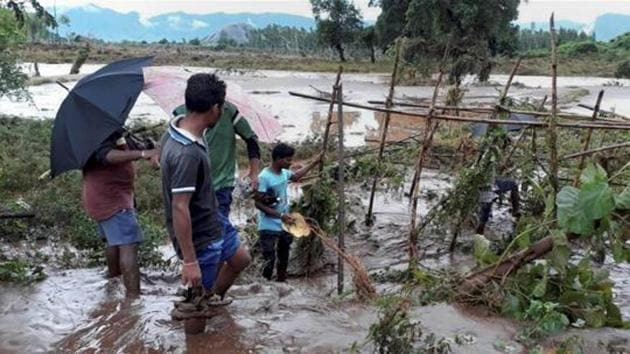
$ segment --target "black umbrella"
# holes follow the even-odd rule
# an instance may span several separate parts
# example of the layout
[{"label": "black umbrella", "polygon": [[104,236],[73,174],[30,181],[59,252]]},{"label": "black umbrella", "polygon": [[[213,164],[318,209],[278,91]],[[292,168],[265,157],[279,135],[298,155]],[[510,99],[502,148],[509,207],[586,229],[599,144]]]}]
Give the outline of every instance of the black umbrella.
[{"label": "black umbrella", "polygon": [[144,85],[143,67],[151,65],[153,57],[145,57],[122,60],[112,63],[81,79],[69,93],[61,105],[56,116],[52,133],[50,159],[52,178],[66,171],[74,169],[82,169],[99,145],[114,133],[121,130]]}]

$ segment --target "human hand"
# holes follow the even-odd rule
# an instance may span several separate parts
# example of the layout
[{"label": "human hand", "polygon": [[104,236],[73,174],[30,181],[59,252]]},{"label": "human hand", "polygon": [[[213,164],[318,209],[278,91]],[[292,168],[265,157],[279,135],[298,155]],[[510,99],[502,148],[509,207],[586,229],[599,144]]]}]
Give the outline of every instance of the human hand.
[{"label": "human hand", "polygon": [[143,150],[143,151],[142,155],[144,159],[150,161],[151,164],[154,168],[159,169],[160,167],[160,161],[159,163],[160,157],[160,150],[158,149],[152,149],[150,150]]},{"label": "human hand", "polygon": [[201,272],[199,265],[197,261],[191,263],[184,263],[181,270],[182,280],[183,285],[187,287],[196,287],[201,286],[201,281],[202,277]]},{"label": "human hand", "polygon": [[293,224],[295,222],[293,218],[289,215],[285,213],[284,212],[281,216],[281,220],[286,224]]},{"label": "human hand", "polygon": [[250,187],[252,191],[257,191],[258,189],[258,176],[254,173],[250,173],[249,177],[250,181]]}]

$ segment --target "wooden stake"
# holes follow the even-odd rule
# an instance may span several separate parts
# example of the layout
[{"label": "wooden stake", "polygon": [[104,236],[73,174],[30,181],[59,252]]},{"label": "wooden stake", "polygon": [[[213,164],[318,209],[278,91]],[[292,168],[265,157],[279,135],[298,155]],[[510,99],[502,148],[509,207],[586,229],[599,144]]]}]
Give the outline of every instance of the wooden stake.
[{"label": "wooden stake", "polygon": [[555,24],[554,19],[554,14],[552,13],[550,20],[551,59],[552,91],[552,101],[551,114],[548,118],[549,127],[548,128],[547,139],[548,147],[550,151],[550,181],[554,191],[554,206],[555,204],[555,198],[559,190],[559,183],[558,181],[559,165],[557,139],[557,120],[558,108],[557,85],[557,57]]},{"label": "wooden stake", "polygon": [[[585,163],[586,159],[586,155],[582,155],[579,162],[577,172],[573,184],[575,188],[579,185],[580,177],[584,168]],[[598,115],[601,103],[604,94],[604,90],[601,90],[598,95],[595,107],[594,106],[592,120],[595,121]],[[592,137],[593,129],[588,129],[586,134],[583,151],[588,151]]]},{"label": "wooden stake", "polygon": [[[344,173],[345,166],[344,163],[344,130],[343,107],[343,91],[342,86],[340,83],[336,90],[338,105],[338,148],[337,152],[338,156],[338,178],[337,182],[338,190],[338,216],[337,225],[339,234],[338,235],[338,247],[343,253],[345,250],[345,242],[344,238],[345,226],[345,206]],[[343,291],[344,281],[344,265],[342,256],[338,255],[338,294],[341,295]]]},{"label": "wooden stake", "polygon": [[419,151],[410,193],[411,211],[410,217],[409,240],[408,248],[409,258],[409,268],[414,269],[417,264],[417,238],[416,225],[418,198],[420,187],[421,176],[425,159],[431,148],[434,134],[439,126],[439,121],[433,122],[432,117],[435,110],[435,106],[439,92],[439,88],[441,84],[445,71],[441,70],[434,90],[431,106],[425,126],[425,130],[423,140],[423,145]]},{"label": "wooden stake", "polygon": [[[399,39],[396,45],[396,51],[394,65],[391,77],[390,87],[385,106],[386,109],[391,109],[398,68],[401,43]],[[379,178],[379,171],[374,176],[370,194],[368,210],[365,221],[366,225],[372,225],[372,217],[375,192]],[[377,161],[379,168],[381,163],[390,120],[390,112],[386,112],[385,119],[383,123],[383,129],[381,135],[381,139]]]},{"label": "wooden stake", "polygon": [[322,154],[322,158],[319,165],[319,172],[322,173],[325,163],[325,159],[328,146],[329,135],[330,133],[330,128],[332,124],[332,118],[335,102],[336,94],[336,90],[339,85],[341,77],[343,71],[343,67],[339,66],[334,86],[333,87],[331,95],[331,100],[328,111],[327,121],[323,138],[323,142],[322,147],[323,151]]}]

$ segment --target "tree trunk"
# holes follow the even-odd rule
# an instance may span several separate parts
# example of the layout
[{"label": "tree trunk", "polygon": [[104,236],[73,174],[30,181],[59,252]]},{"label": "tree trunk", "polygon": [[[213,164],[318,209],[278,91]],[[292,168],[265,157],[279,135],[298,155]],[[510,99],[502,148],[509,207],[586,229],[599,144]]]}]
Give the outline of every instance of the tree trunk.
[{"label": "tree trunk", "polygon": [[374,46],[370,46],[371,59],[371,63],[375,63],[376,59],[375,58],[375,50]]},{"label": "tree trunk", "polygon": [[338,52],[340,59],[341,62],[346,62],[346,60],[344,54],[344,49],[342,45],[341,44],[337,44],[335,47],[335,48]]},{"label": "tree trunk", "polygon": [[[497,264],[489,266],[466,277],[458,292],[460,297],[464,297],[472,295],[482,290],[485,285],[489,283],[492,279],[502,279],[513,273],[526,264],[545,255],[553,249],[553,240],[550,235],[532,245],[527,249],[517,252],[506,259]],[[567,237],[569,241],[576,239],[577,235],[568,233]]]}]

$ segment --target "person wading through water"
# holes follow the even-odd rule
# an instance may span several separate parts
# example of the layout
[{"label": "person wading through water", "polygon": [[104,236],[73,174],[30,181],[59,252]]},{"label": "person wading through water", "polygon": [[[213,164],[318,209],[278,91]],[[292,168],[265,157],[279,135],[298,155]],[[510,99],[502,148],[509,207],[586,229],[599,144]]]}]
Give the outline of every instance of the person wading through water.
[{"label": "person wading through water", "polygon": [[[208,149],[202,137],[205,130],[216,125],[221,115],[225,98],[226,85],[213,74],[195,74],[189,78],[185,93],[187,114],[174,118],[162,140],[161,149],[162,184],[167,228],[177,254],[183,260],[182,273],[182,282],[185,286],[194,288],[202,286],[205,292],[217,294],[209,298],[209,305],[227,305],[229,301],[221,299],[239,274],[250,262],[249,254],[243,250],[239,243],[231,241],[239,238],[224,236],[225,229],[213,187],[212,168],[208,154]],[[205,326],[205,319],[194,318],[185,320],[186,333],[197,333],[202,331]],[[218,269],[225,261],[228,266]]]},{"label": "person wading through water", "polygon": [[134,207],[134,185],[135,169],[132,162],[143,159],[151,161],[155,168],[159,167],[159,153],[158,149],[142,150],[130,150],[121,131],[114,134],[101,144],[83,169],[83,184],[82,199],[84,208],[89,216],[97,222],[102,237],[107,243],[105,253],[109,277],[116,277],[122,275],[127,295],[134,298],[140,294],[140,284],[138,258],[138,245],[143,239]]}]

